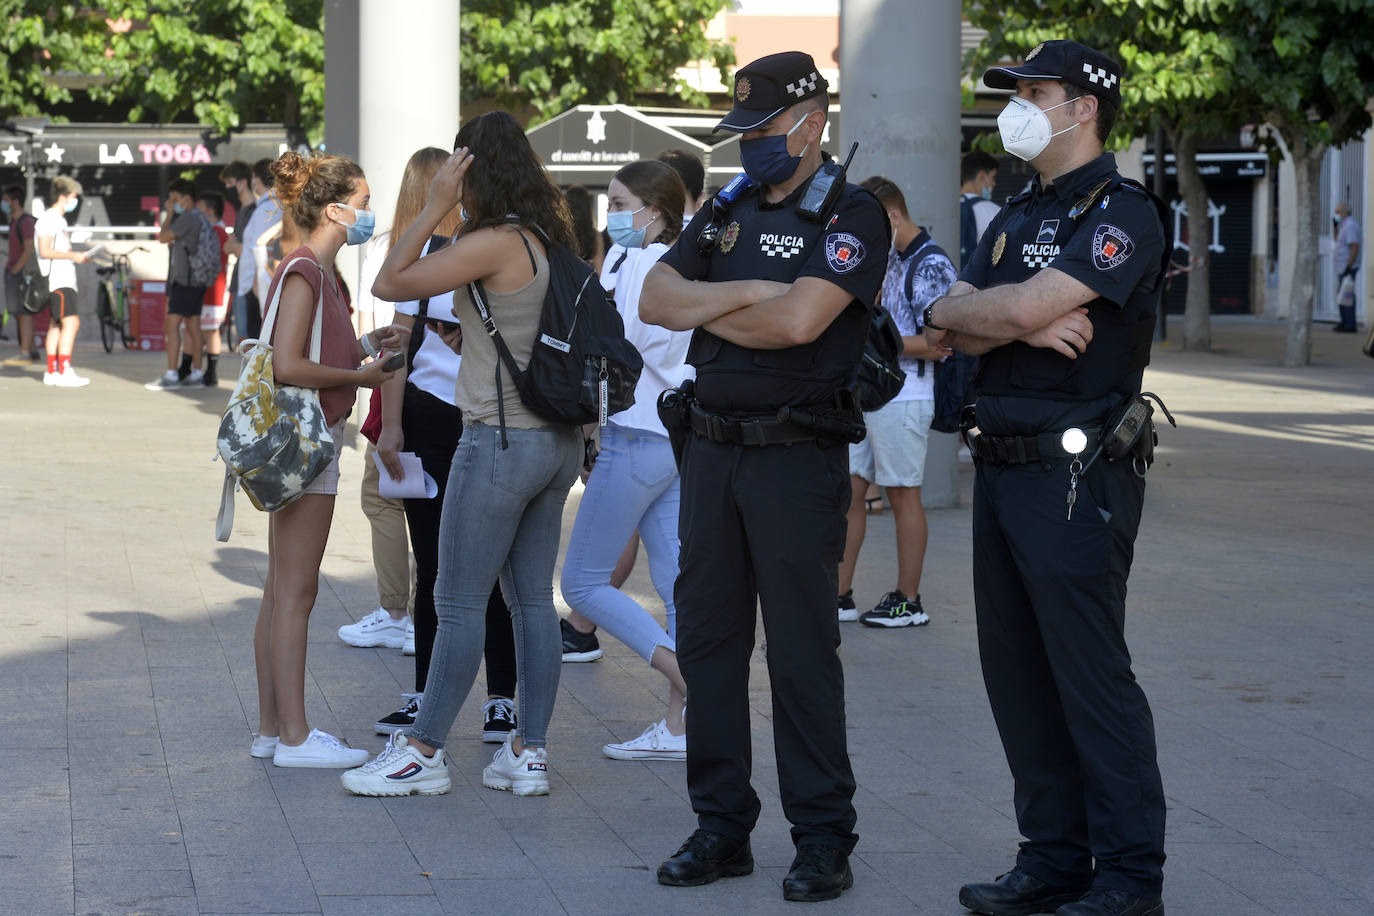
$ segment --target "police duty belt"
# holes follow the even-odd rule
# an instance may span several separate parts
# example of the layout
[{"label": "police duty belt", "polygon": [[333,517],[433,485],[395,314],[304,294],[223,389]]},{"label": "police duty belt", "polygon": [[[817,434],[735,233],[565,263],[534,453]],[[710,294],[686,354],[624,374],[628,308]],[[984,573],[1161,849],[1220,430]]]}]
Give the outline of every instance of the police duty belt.
[{"label": "police duty belt", "polygon": [[[1062,433],[1048,432],[1032,436],[1012,436],[1002,437],[980,434],[970,437],[969,445],[974,457],[996,465],[1021,465],[1072,457],[1077,453],[1069,453],[1062,444]],[[1099,442],[1102,426],[1082,429],[1087,442],[1078,454],[1095,452]]]},{"label": "police duty belt", "polygon": [[689,410],[689,423],[695,433],[715,443],[757,446],[812,441],[818,438],[815,431],[802,428],[790,422],[783,422],[772,416],[747,416],[741,417],[715,413],[704,409],[694,402]]}]

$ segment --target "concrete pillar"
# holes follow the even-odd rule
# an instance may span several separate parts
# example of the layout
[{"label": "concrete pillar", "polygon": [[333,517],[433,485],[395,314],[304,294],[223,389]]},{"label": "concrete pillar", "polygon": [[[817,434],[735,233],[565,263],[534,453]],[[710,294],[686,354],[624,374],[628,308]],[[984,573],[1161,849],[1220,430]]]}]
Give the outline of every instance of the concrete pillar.
[{"label": "concrete pillar", "polygon": [[[912,219],[930,231],[933,238],[947,250],[957,252],[959,239],[958,164],[961,137],[960,52],[961,3],[957,0],[929,0],[920,4],[904,0],[843,0],[841,7],[839,56],[843,110],[842,153],[856,140],[861,144],[851,169],[851,180],[858,181],[879,173],[894,181],[902,190]],[[958,505],[957,437],[932,431],[922,501],[931,509]]]},{"label": "concrete pillar", "polygon": [[[367,175],[378,233],[390,229],[404,165],[414,151],[428,145],[450,150],[459,125],[460,3],[455,0],[408,0],[403,6],[375,0],[325,0],[326,45],[326,151],[357,159]],[[341,251],[340,266],[351,285],[357,283],[357,251]]]}]

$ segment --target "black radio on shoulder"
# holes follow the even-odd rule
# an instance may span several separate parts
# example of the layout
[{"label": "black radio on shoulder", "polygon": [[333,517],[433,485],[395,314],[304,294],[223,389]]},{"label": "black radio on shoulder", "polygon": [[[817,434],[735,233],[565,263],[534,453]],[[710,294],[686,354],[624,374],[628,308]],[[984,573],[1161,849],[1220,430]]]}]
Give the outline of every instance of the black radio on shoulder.
[{"label": "black radio on shoulder", "polygon": [[823,222],[833,210],[844,187],[847,170],[858,147],[858,142],[853,143],[843,164],[839,164],[833,159],[823,163],[813,177],[796,209],[799,216],[813,222]]}]

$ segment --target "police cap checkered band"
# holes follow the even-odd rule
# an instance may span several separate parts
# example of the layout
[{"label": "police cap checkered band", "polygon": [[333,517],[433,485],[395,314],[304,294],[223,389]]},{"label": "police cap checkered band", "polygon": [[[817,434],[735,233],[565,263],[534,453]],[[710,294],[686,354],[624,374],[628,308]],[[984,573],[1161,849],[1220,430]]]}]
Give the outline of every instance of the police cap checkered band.
[{"label": "police cap checkered band", "polygon": [[788,107],[828,91],[828,83],[820,74],[812,57],[804,52],[790,51],[765,56],[736,70],[732,96],[734,106],[728,115],[713,129],[743,132],[760,129]]},{"label": "police cap checkered band", "polygon": [[991,88],[1015,89],[1017,79],[1053,79],[1074,84],[1100,97],[1119,109],[1121,102],[1121,68],[1116,61],[1088,46],[1070,40],[1052,40],[1043,43],[1030,51],[1023,63],[1017,66],[993,68],[984,73],[983,82]]}]

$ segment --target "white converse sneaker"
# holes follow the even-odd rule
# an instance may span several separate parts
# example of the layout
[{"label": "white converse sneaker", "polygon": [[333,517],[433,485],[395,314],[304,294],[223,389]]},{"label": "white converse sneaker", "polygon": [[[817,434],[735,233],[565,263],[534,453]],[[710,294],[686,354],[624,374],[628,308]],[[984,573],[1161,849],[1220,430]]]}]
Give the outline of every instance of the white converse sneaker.
[{"label": "white converse sneaker", "polygon": [[338,637],[349,645],[356,647],[383,647],[398,649],[403,647],[407,628],[410,618],[394,619],[385,609],[379,608],[354,624],[342,626],[338,629]]},{"label": "white converse sneaker", "polygon": [[509,791],[518,796],[546,795],[550,792],[547,774],[547,754],[545,749],[527,747],[517,757],[511,747],[514,734],[507,736],[501,747],[495,753],[491,762],[483,771],[483,785],[489,788]]},{"label": "white converse sneaker", "polygon": [[639,737],[628,741],[608,744],[603,747],[603,753],[609,758],[621,760],[665,760],[684,761],[686,757],[686,735],[672,735],[667,726],[666,720],[661,720],[647,728]]},{"label": "white converse sneaker", "polygon": [[83,387],[90,384],[90,379],[76,374],[69,365],[62,372],[58,373],[53,384],[57,387],[72,388]]},{"label": "white converse sneaker", "polygon": [[369,796],[407,796],[413,794],[434,795],[447,793],[452,785],[443,748],[437,749],[433,757],[427,757],[411,744],[403,732],[398,730],[392,734],[386,748],[373,760],[360,767],[341,774],[341,780],[345,789],[353,794]]},{"label": "white converse sneaker", "polygon": [[353,749],[335,736],[315,728],[301,745],[292,746],[278,741],[273,756],[273,763],[279,767],[325,768],[347,768],[358,767],[368,760],[368,752],[363,749]]},{"label": "white converse sneaker", "polygon": [[406,619],[406,629],[402,646],[402,652],[403,656],[416,656],[415,632],[414,623],[412,618],[408,616]]},{"label": "white converse sneaker", "polygon": [[254,735],[250,750],[250,756],[254,758],[264,759],[273,757],[278,743],[278,738],[274,736],[270,736]]}]

